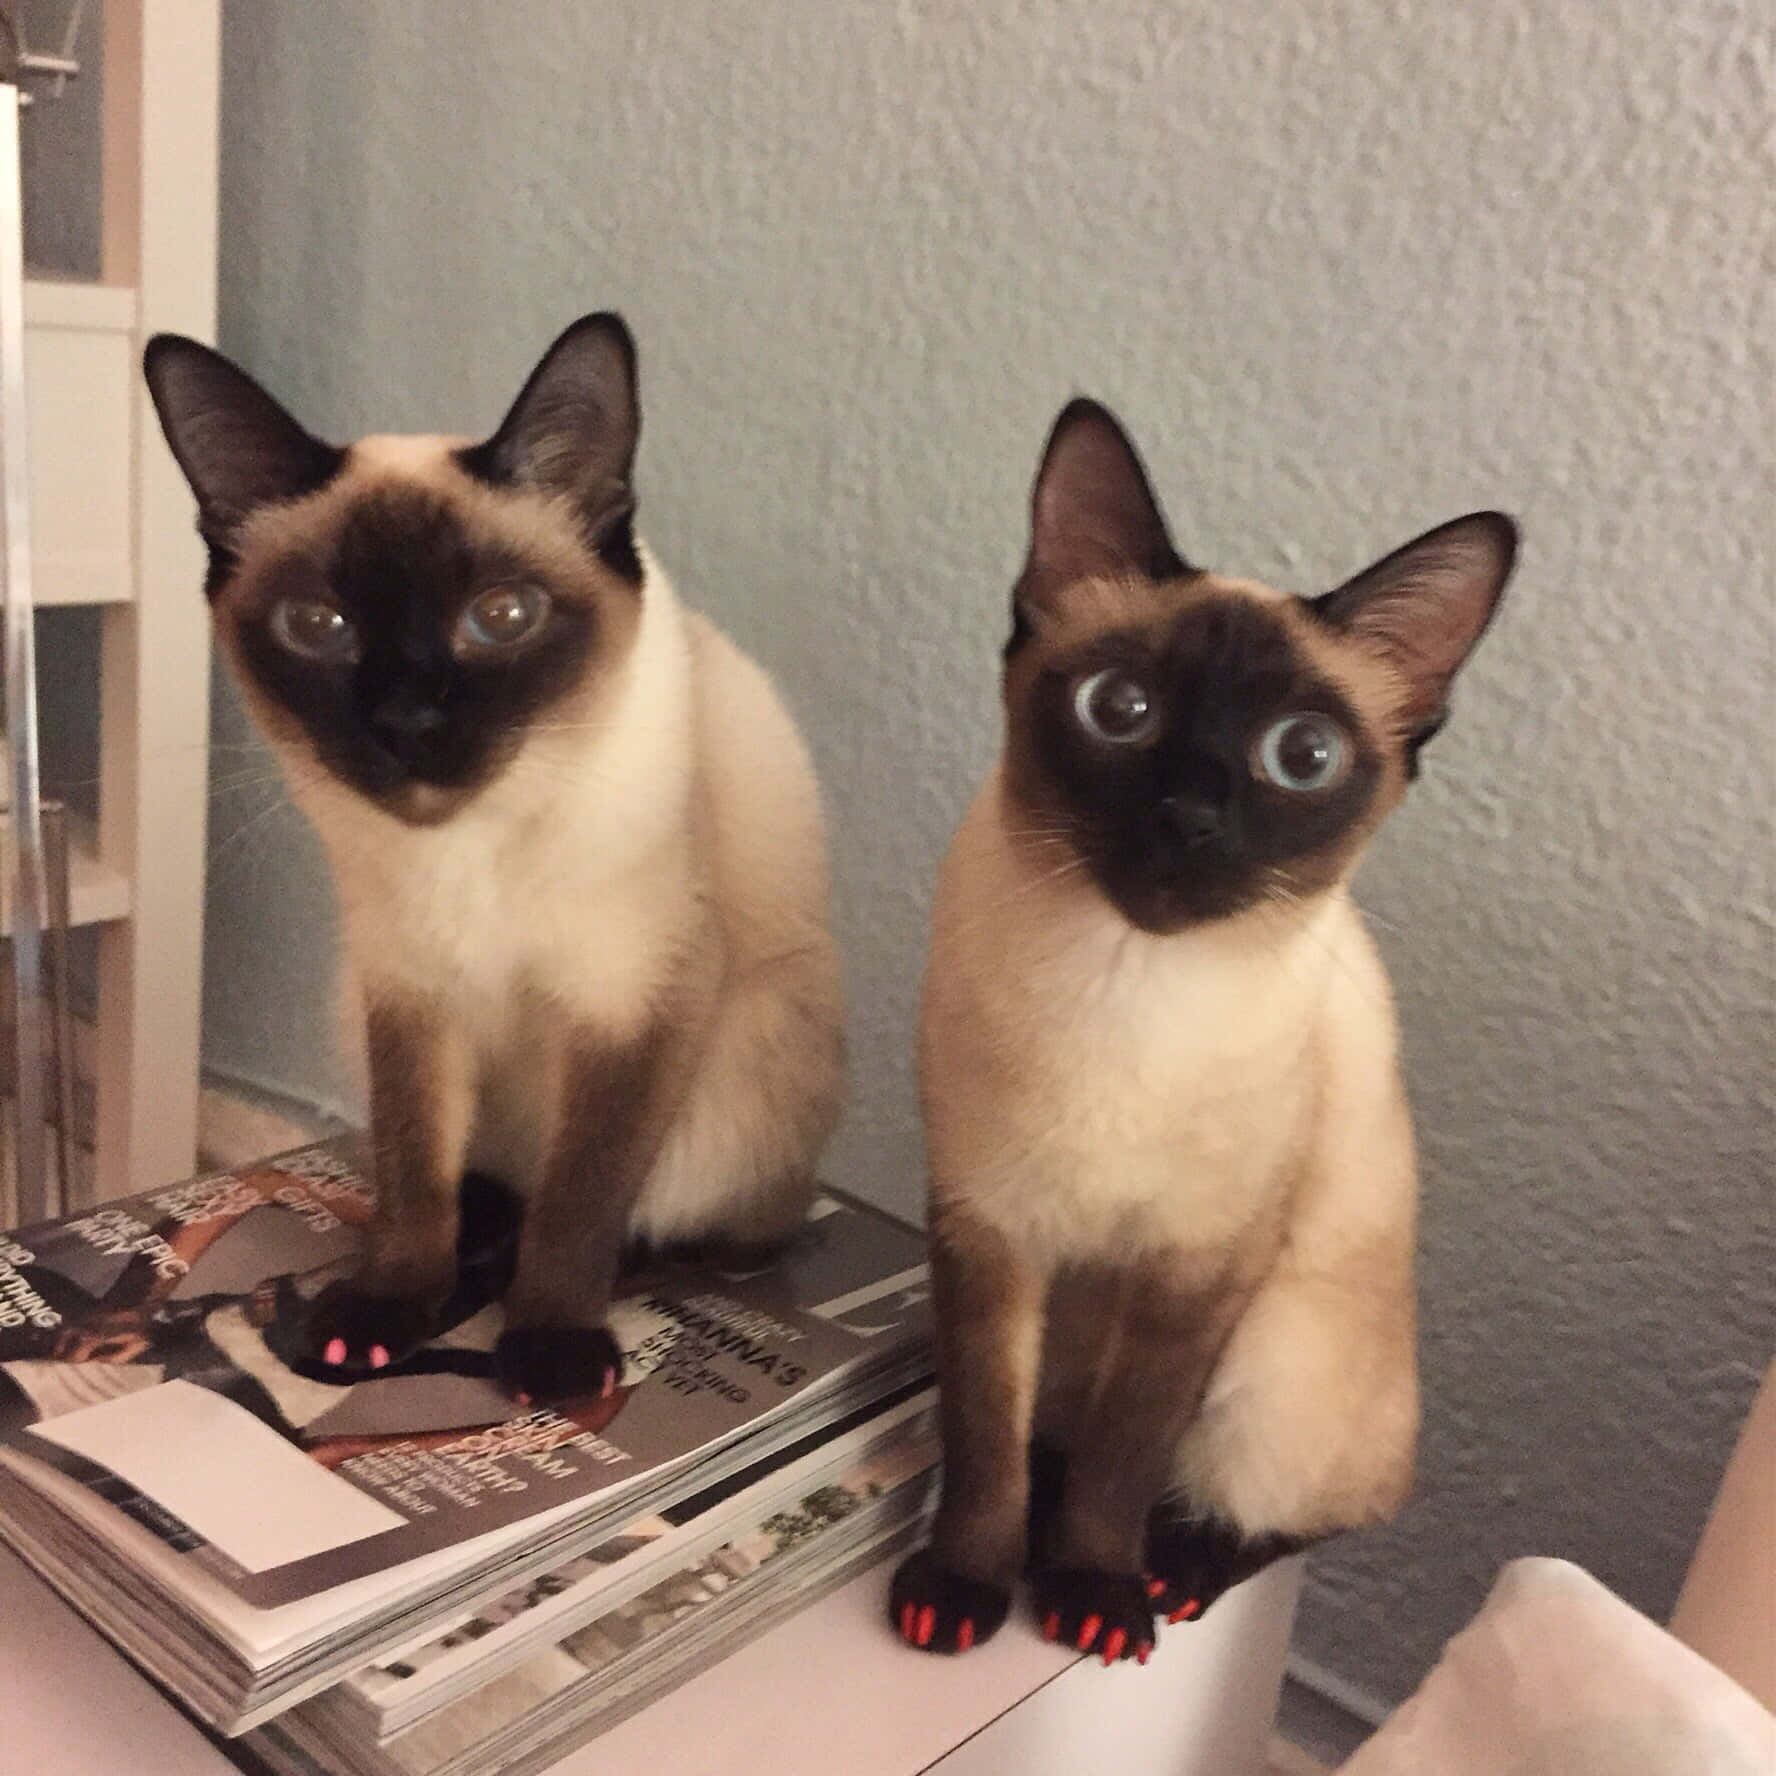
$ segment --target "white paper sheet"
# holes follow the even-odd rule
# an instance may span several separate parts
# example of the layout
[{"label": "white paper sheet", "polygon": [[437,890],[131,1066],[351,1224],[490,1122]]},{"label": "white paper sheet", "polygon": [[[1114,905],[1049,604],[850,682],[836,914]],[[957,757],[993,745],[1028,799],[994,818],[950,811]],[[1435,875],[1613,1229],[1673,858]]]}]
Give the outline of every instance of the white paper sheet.
[{"label": "white paper sheet", "polygon": [[312,1460],[245,1409],[217,1393],[176,1379],[33,1425],[32,1434],[95,1461],[132,1483],[249,1571],[263,1571],[402,1526],[403,1517]]}]

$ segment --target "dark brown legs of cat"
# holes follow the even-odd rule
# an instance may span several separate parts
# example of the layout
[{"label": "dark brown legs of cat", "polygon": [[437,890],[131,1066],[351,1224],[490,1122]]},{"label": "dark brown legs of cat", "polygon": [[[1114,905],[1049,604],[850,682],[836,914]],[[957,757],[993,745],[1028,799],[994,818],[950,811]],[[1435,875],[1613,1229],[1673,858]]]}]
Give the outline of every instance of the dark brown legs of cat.
[{"label": "dark brown legs of cat", "polygon": [[1146,1564],[1148,1519],[1170,1484],[1174,1454],[1200,1404],[1208,1376],[1243,1301],[1214,1278],[1208,1288],[1187,1287],[1171,1269],[1154,1266],[1132,1273],[1087,1273],[1059,1278],[1050,1292],[1045,1359],[1057,1365],[1071,1352],[1070,1373],[1057,1373],[1046,1393],[1045,1419],[1064,1434],[1069,1449],[1052,1524],[1032,1547],[1034,1608],[1043,1636],[1101,1656],[1107,1664],[1128,1657],[1144,1662],[1153,1645],[1155,1613]]},{"label": "dark brown legs of cat", "polygon": [[521,1237],[516,1277],[506,1301],[506,1325],[495,1354],[501,1379],[520,1404],[609,1395],[621,1378],[623,1354],[604,1324],[632,1212],[656,1160],[682,1093],[684,1054],[660,1026],[637,1042],[616,1048],[589,1039],[570,1052],[564,1083],[561,1130],[543,1184],[530,1205]]},{"label": "dark brown legs of cat", "polygon": [[[1279,1559],[1303,1551],[1317,1539],[1270,1534],[1248,1539],[1222,1521],[1193,1517],[1175,1501],[1155,1505],[1147,1515],[1141,1574],[1072,1569],[1058,1563],[1054,1552],[1066,1494],[1068,1461],[1060,1451],[1038,1439],[1030,1448],[1028,1470],[1027,1562],[1036,1591],[1039,1623],[1046,1638],[1102,1655],[1107,1664],[1128,1656],[1144,1664],[1152,1648],[1155,1616],[1170,1624],[1197,1620],[1225,1593]],[[963,1651],[989,1637],[1008,1614],[1010,1588],[983,1586],[945,1569],[929,1548],[908,1559],[897,1576],[890,1606],[896,1628],[909,1643],[934,1650]]]},{"label": "dark brown legs of cat", "polygon": [[471,1085],[468,1057],[446,1022],[426,1002],[398,993],[373,998],[368,1015],[367,1042],[377,1205],[368,1232],[366,1259],[355,1277],[329,1285],[310,1308],[304,1355],[310,1364],[342,1381],[360,1379],[406,1357],[432,1333],[457,1280],[458,1192],[467,1137]]},{"label": "dark brown legs of cat", "polygon": [[[623,1356],[604,1324],[627,1227],[682,1093],[685,1056],[662,1023],[632,1044],[615,1045],[590,1037],[569,1047],[563,1071],[561,1124],[549,1165],[524,1217],[496,1360],[502,1381],[521,1404],[608,1395],[620,1377]],[[311,1309],[302,1352],[311,1367],[341,1381],[360,1379],[400,1361],[435,1332],[457,1281],[458,1179],[471,1116],[472,1084],[466,1057],[445,1023],[414,1002],[386,998],[373,1003],[369,1018],[371,1113],[378,1198],[363,1269],[351,1280],[328,1286]]]},{"label": "dark brown legs of cat", "polygon": [[943,1493],[930,1546],[907,1558],[893,1578],[889,1602],[890,1619],[907,1643],[933,1651],[960,1652],[991,1637],[1007,1618],[1013,1587],[1025,1564],[1029,1486],[1027,1458],[1042,1335],[1042,1282],[993,1231],[939,1222],[932,1227],[931,1252],[944,1461]]},{"label": "dark brown legs of cat", "polygon": [[[903,1640],[931,1651],[963,1651],[994,1633],[1008,1612],[1011,1586],[1029,1559],[1037,1618],[1045,1635],[1105,1658],[1145,1660],[1153,1645],[1155,1604],[1169,1592],[1148,1566],[1151,1519],[1170,1484],[1172,1457],[1198,1405],[1210,1370],[1245,1301],[1218,1279],[1188,1289],[1170,1271],[1073,1276],[1046,1288],[991,1231],[940,1225],[932,1236],[945,1464],[944,1491],[931,1545],[902,1564],[890,1588],[890,1617]],[[1074,1452],[1067,1461],[1031,1441],[1039,1366],[1046,1360],[1068,1372],[1045,1378],[1044,1399]]]}]

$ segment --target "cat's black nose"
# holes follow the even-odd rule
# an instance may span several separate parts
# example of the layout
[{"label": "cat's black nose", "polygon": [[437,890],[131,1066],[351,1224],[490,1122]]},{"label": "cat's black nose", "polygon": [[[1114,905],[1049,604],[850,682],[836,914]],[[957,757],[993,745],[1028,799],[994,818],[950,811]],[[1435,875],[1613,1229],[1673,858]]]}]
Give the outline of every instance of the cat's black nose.
[{"label": "cat's black nose", "polygon": [[372,711],[371,724],[381,739],[396,742],[412,742],[429,738],[445,725],[445,715],[433,702],[399,691],[385,699]]},{"label": "cat's black nose", "polygon": [[1173,834],[1187,846],[1193,847],[1205,844],[1219,836],[1224,825],[1224,814],[1220,805],[1198,795],[1182,794],[1166,797],[1161,805],[1165,819]]}]

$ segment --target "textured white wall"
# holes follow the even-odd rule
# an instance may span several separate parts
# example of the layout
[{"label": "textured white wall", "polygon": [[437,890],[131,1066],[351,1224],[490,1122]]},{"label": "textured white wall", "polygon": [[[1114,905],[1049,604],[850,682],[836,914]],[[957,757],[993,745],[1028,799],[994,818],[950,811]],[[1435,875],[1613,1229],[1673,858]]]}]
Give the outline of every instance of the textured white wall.
[{"label": "textured white wall", "polygon": [[[1757,1],[1608,4],[1091,5],[535,4],[230,0],[226,34],[223,340],[323,429],[490,426],[537,349],[574,312],[615,304],[635,321],[644,354],[643,522],[682,586],[773,666],[811,732],[833,812],[859,1086],[837,1173],[901,1209],[917,1203],[919,1162],[907,1057],[928,883],[943,841],[995,743],[994,669],[1036,448],[1058,403],[1083,388],[1119,407],[1148,451],[1186,551],[1209,563],[1316,589],[1435,520],[1490,502],[1519,512],[1529,541],[1510,605],[1362,886],[1399,982],[1426,1157],[1424,1324],[1428,1414],[1422,1494],[1399,1526],[1321,1558],[1302,1623],[1306,1651],[1383,1695],[1407,1688],[1509,1553],[1568,1553],[1651,1610],[1667,1608],[1736,1421],[1771,1345],[1771,690],[1771,41]],[[319,1092],[327,893],[312,852],[227,753],[219,758],[206,1028],[214,1063]]]}]

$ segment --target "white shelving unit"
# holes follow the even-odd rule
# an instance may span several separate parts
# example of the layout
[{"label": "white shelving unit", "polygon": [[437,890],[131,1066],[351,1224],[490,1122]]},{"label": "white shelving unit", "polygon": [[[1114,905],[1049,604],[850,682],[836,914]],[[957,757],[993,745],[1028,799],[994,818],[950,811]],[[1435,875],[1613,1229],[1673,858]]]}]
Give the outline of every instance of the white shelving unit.
[{"label": "white shelving unit", "polygon": [[97,606],[101,612],[99,779],[96,820],[72,823],[71,921],[98,930],[98,1005],[91,1053],[96,1100],[92,1198],[100,1200],[187,1176],[196,1152],[209,686],[209,629],[201,588],[204,564],[188,493],[160,437],[138,370],[145,338],[160,330],[214,337],[220,0],[103,0],[102,274],[97,282],[28,280],[25,300],[31,533],[36,603]]}]

